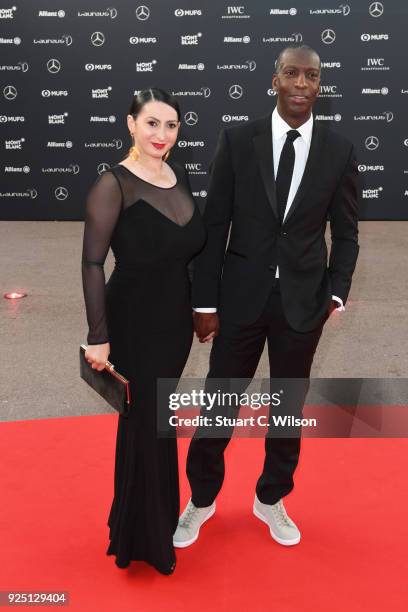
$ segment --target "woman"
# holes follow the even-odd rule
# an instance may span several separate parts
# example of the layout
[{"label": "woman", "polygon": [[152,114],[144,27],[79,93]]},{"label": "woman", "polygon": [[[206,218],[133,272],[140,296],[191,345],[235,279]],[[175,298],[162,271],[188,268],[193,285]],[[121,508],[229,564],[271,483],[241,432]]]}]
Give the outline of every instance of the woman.
[{"label": "woman", "polygon": [[[102,370],[108,358],[130,382],[132,403],[128,417],[118,416],[113,501],[108,520],[110,543],[106,554],[116,556],[117,567],[126,568],[132,560],[145,560],[164,574],[172,573],[176,564],[172,538],[179,517],[179,488],[176,438],[158,438],[157,432],[156,384],[158,378],[180,378],[189,354],[193,336],[193,326],[187,263],[202,247],[205,241],[205,232],[199,211],[194,203],[184,167],[166,161],[176,141],[180,123],[180,111],[176,99],[160,89],[147,89],[134,97],[127,120],[133,143],[128,156],[97,179],[87,198],[82,263],[83,285],[89,331],[86,357],[95,369]],[[103,266],[110,246],[117,264],[106,286]]]}]

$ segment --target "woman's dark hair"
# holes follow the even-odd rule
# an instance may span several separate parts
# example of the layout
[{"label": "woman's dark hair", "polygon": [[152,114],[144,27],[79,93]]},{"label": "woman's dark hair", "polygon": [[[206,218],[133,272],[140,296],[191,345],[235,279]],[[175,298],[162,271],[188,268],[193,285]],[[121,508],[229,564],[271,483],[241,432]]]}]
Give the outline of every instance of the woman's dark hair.
[{"label": "woman's dark hair", "polygon": [[128,113],[133,116],[135,120],[145,104],[151,101],[155,101],[162,102],[172,107],[176,112],[178,117],[178,121],[180,121],[181,114],[178,102],[176,98],[160,88],[153,88],[155,87],[143,90],[137,95],[133,99]]}]

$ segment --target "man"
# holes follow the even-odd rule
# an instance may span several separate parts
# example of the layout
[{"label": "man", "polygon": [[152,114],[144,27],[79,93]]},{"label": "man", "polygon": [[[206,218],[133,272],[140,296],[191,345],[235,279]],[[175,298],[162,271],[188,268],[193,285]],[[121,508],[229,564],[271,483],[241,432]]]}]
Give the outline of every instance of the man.
[{"label": "man", "polygon": [[[207,382],[213,379],[241,378],[252,379],[267,339],[271,377],[308,379],[314,354],[325,322],[334,309],[344,310],[358,254],[358,221],[359,183],[357,166],[352,143],[313,120],[312,109],[320,88],[320,58],[313,49],[303,46],[285,48],[278,57],[272,83],[277,95],[277,104],[272,114],[242,126],[231,127],[221,133],[213,162],[204,218],[208,232],[208,242],[195,263],[193,290],[195,330],[202,343],[214,339]],[[282,545],[292,545],[300,542],[300,531],[287,514],[282,499],[293,489],[293,475],[299,459],[300,438],[265,437],[265,465],[256,485],[253,513],[269,526],[272,537]],[[224,479],[224,452],[230,437],[219,439],[200,437],[196,432],[189,449],[186,469],[193,495],[180,519],[174,538],[175,547],[187,547],[197,539],[201,525],[215,512],[215,500]],[[324,236],[328,216],[330,220],[332,243],[329,261]]]}]

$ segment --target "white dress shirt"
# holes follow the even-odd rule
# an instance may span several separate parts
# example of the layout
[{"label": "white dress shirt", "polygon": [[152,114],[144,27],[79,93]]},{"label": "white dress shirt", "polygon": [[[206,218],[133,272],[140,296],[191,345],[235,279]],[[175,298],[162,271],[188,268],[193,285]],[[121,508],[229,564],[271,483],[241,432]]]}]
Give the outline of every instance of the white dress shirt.
[{"label": "white dress shirt", "polygon": [[[300,184],[305,168],[310,148],[312,138],[313,122],[313,117],[312,113],[308,120],[297,129],[300,135],[293,143],[295,151],[295,160],[292,178],[284,215],[284,222]],[[279,114],[276,107],[272,113],[272,140],[274,175],[276,180],[280,157],[283,147],[285,143],[288,131],[293,129]],[[218,310],[215,308],[195,308],[194,310],[198,312],[214,313]],[[332,299],[339,303],[339,307],[335,310],[345,310],[342,299],[336,296],[332,296]],[[279,269],[277,266],[275,277],[279,279]]]}]

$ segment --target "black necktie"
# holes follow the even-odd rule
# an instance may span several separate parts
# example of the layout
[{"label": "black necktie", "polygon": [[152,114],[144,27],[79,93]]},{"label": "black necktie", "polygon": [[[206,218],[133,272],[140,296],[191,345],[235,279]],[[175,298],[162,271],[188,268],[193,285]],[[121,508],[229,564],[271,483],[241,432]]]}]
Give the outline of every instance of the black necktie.
[{"label": "black necktie", "polygon": [[297,130],[289,130],[287,133],[287,137],[281,153],[276,179],[276,191],[280,223],[283,223],[284,216],[288,197],[293,173],[295,158],[295,151],[293,143],[300,134]]}]

